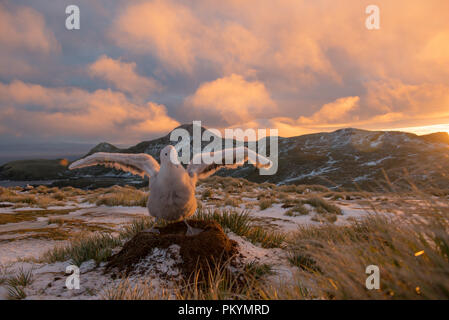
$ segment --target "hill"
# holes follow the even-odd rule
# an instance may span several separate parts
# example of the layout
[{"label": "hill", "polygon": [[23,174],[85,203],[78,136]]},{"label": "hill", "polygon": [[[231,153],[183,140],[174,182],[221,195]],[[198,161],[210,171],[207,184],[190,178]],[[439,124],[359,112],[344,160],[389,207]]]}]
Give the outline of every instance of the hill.
[{"label": "hill", "polygon": [[11,180],[49,180],[65,178],[70,172],[67,170],[68,160],[64,159],[49,160],[45,159],[36,159],[34,160],[21,160],[9,162],[0,167],[1,178]]},{"label": "hill", "polygon": [[[449,188],[449,177],[445,176],[449,168],[448,134],[438,133],[422,136],[410,133],[391,131],[372,131],[347,128],[331,132],[318,133],[286,138],[279,137],[279,153],[278,172],[271,176],[261,176],[254,167],[247,165],[234,170],[220,170],[217,175],[243,178],[256,182],[268,182],[278,184],[321,184],[329,187],[353,189],[388,188],[385,184],[379,186],[379,181],[384,181],[386,174],[391,180],[400,181],[407,177],[427,185],[431,180],[437,187]],[[11,163],[0,167],[0,175],[14,178],[27,176],[34,179],[48,177],[55,177],[84,179],[94,177],[125,178],[143,181],[127,173],[98,166],[70,172],[58,167],[49,175],[37,168],[38,162],[28,162],[27,167],[14,165],[15,170],[11,170]],[[128,148],[119,148],[111,144],[103,142],[89,151],[86,156],[96,152],[143,153],[151,154],[158,161],[161,148],[169,144],[175,145],[177,142],[170,141],[170,133],[157,139],[141,142]],[[192,135],[192,125],[180,126]],[[210,142],[201,142],[203,147]],[[222,143],[223,148],[225,143],[223,138]],[[26,174],[21,172],[22,168]]]}]

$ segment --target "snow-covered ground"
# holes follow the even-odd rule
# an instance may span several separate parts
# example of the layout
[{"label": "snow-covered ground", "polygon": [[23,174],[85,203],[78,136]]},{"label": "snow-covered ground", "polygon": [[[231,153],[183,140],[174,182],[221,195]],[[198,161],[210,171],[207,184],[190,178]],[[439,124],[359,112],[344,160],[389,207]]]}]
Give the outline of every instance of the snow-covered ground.
[{"label": "snow-covered ground", "polygon": [[[137,217],[142,217],[148,215],[146,208],[140,207],[119,207],[94,206],[86,204],[82,204],[78,207],[50,207],[46,209],[34,208],[22,208],[18,209],[2,208],[0,214],[15,214],[33,210],[42,212],[43,216],[38,216],[35,220],[4,224],[0,224],[0,264],[5,264],[20,259],[37,258],[56,245],[62,245],[67,240],[53,240],[51,234],[46,237],[46,231],[59,230],[66,232],[68,236],[83,232],[87,229],[103,228],[112,232],[117,231],[122,227],[132,221]],[[53,222],[59,219],[64,219],[64,224],[60,226],[54,223],[50,223],[50,218]],[[56,213],[61,210],[61,214]],[[71,210],[68,212],[64,210]]]},{"label": "snow-covered ground", "polygon": [[[93,260],[82,263],[80,270],[80,290],[69,290],[64,286],[67,278],[66,268],[72,262],[40,263],[30,260],[30,258],[38,259],[43,253],[57,245],[62,245],[78,234],[99,231],[117,234],[120,229],[136,218],[148,215],[146,207],[100,206],[82,201],[82,196],[80,200],[61,207],[49,207],[45,209],[24,207],[15,208],[5,203],[0,203],[0,215],[13,215],[24,218],[13,222],[0,224],[0,278],[9,278],[21,270],[32,270],[33,282],[25,288],[27,299],[96,299],[104,297],[107,290],[115,288],[123,279],[112,279],[110,274],[103,274],[104,264],[97,266]],[[259,206],[260,201],[257,197],[257,191],[266,192],[257,189],[255,194],[242,194],[226,195],[227,199],[234,197],[239,200],[238,206],[227,206],[222,203],[224,196],[218,193],[211,197],[214,201],[202,200],[203,208],[212,208],[246,210],[255,218],[254,223],[282,233],[290,233],[296,231],[299,225],[310,224],[315,225],[323,223],[313,217],[320,214],[309,204],[304,205],[310,212],[305,215],[285,215],[289,208],[282,208],[282,201],[276,201],[270,206],[262,210]],[[140,274],[130,275],[129,282],[150,281],[155,290],[171,288],[177,280],[180,271],[176,269],[176,262],[179,258],[179,247],[174,246],[166,250],[156,250],[146,259],[142,260],[140,268],[145,271]],[[256,262],[270,265],[275,273],[266,277],[268,282],[279,283],[293,279],[296,268],[288,260],[288,252],[282,248],[266,249],[253,244],[229,231],[228,236],[237,242],[244,263]],[[378,206],[385,205],[385,199],[327,200],[341,209],[342,214],[337,216],[336,224],[344,224],[372,212],[369,202]],[[5,283],[0,281],[0,298],[5,299],[9,296]],[[161,272],[170,275],[170,280],[158,276]],[[404,209],[399,207],[391,210],[400,212]],[[205,188],[198,188],[199,197]],[[414,206],[420,203],[412,202]]]}]

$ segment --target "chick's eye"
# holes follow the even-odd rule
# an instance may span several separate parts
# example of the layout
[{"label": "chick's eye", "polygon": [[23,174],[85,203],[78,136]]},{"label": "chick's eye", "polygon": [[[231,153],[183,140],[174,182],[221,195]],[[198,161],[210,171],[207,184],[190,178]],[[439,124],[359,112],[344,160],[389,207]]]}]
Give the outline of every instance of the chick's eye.
[{"label": "chick's eye", "polygon": [[167,156],[167,153],[164,154]]}]

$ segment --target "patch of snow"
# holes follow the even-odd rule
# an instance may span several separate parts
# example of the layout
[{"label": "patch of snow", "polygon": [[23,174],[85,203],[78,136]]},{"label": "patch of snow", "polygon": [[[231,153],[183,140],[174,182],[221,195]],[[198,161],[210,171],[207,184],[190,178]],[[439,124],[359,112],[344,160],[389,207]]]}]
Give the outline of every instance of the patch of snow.
[{"label": "patch of snow", "polygon": [[245,264],[247,263],[256,262],[262,264],[269,264],[272,268],[275,274],[268,276],[267,280],[278,284],[284,281],[288,281],[293,280],[297,268],[292,266],[288,260],[288,253],[284,250],[279,248],[267,249],[256,246],[250,242],[231,232],[227,234],[230,239],[236,241],[238,245],[239,251],[242,257],[240,262]]},{"label": "patch of snow", "polygon": [[387,156],[387,157],[374,161],[372,161],[362,164],[362,166],[375,166],[379,164],[385,160],[392,158],[391,156]]},{"label": "patch of snow", "polygon": [[6,264],[15,261],[19,258],[23,259],[32,258],[39,258],[42,254],[51,249],[56,245],[65,242],[63,241],[46,240],[36,239],[26,239],[22,240],[18,240],[6,242],[0,242],[0,264]]},{"label": "patch of snow", "polygon": [[283,184],[294,181],[300,180],[305,178],[317,176],[333,171],[338,170],[338,168],[334,168],[331,166],[326,166],[328,167],[320,168],[312,170],[312,172],[305,174],[300,175],[295,177],[285,179],[282,181],[280,182]]},{"label": "patch of snow", "polygon": [[160,275],[171,278],[172,279],[181,280],[182,276],[180,269],[179,270],[178,265],[182,263],[182,259],[180,253],[181,246],[174,244],[165,249],[154,248],[151,253],[137,263],[134,270],[131,274],[130,278],[133,279],[142,276],[156,278]]},{"label": "patch of snow", "polygon": [[362,176],[359,176],[353,179],[354,183],[355,182],[361,181],[369,179],[370,175],[371,174],[366,174]]}]

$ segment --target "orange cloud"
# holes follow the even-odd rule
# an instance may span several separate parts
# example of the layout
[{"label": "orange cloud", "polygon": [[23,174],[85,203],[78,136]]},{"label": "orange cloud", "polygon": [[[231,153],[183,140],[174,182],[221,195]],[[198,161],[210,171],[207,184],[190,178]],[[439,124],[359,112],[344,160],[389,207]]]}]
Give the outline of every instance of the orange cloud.
[{"label": "orange cloud", "polygon": [[130,4],[117,20],[112,36],[118,45],[143,54],[150,54],[158,58],[169,69],[190,73],[200,66],[202,61],[211,61],[225,76],[232,73],[245,74],[266,74],[275,78],[265,82],[283,82],[282,89],[290,91],[299,86],[315,85],[324,79],[343,84],[343,65],[362,72],[364,77],[398,77],[404,79],[430,81],[433,74],[449,75],[449,70],[443,70],[433,62],[435,57],[442,61],[447,61],[448,55],[445,43],[449,29],[449,21],[444,13],[449,11],[449,3],[444,0],[430,0],[424,3],[420,0],[377,1],[381,15],[381,31],[370,31],[365,28],[365,8],[369,3],[358,0],[347,0],[344,5],[334,1],[321,2],[302,0],[289,0],[278,3],[261,0],[235,1],[231,0],[219,2],[199,1],[188,4],[178,1],[163,1],[156,0]]},{"label": "orange cloud", "polygon": [[[285,134],[291,135],[349,126],[375,129],[427,125],[449,118],[449,42],[449,2],[445,0],[376,0],[381,16],[380,31],[370,31],[365,28],[365,7],[372,2],[356,0],[334,1],[288,0],[276,2],[266,0],[182,1],[143,0],[121,4],[118,16],[111,18],[109,40],[138,61],[148,60],[161,82],[165,80],[170,95],[162,98],[170,105],[180,96],[184,101],[182,119],[201,119],[207,126],[211,123],[232,126],[243,124],[278,127]],[[130,111],[109,119],[120,124],[136,123],[134,113],[143,116],[138,110],[151,108],[135,101],[158,89],[156,82],[139,71],[135,64],[104,56],[88,67],[91,75],[103,79],[116,89],[131,96],[134,102],[128,101],[126,96],[109,90],[91,92],[74,88],[51,89],[22,83],[28,89],[9,93],[2,101],[4,115],[10,106],[29,104],[27,112],[42,113],[62,109],[71,114],[91,112],[96,98],[121,106],[114,114],[121,114],[124,105],[130,104]],[[31,51],[40,56],[57,51],[57,46],[41,15],[31,9],[10,10],[0,7],[0,45],[0,75],[7,74],[10,81],[18,78],[14,75],[30,73],[38,63],[21,62],[19,51]],[[27,20],[22,31],[14,19]],[[152,119],[157,110],[165,112],[165,108],[156,108],[147,115]],[[40,31],[35,31],[28,20],[32,21]],[[192,88],[190,83],[201,83],[199,87]],[[39,106],[33,104],[38,96]],[[0,130],[6,130],[3,122]]]},{"label": "orange cloud", "polygon": [[340,98],[333,102],[323,105],[320,110],[315,113],[310,117],[300,117],[297,121],[304,124],[318,124],[336,122],[341,121],[348,118],[349,113],[358,107],[359,100],[361,99],[357,96],[353,97],[348,97]]},{"label": "orange cloud", "polygon": [[10,5],[7,7],[0,3],[0,48],[0,74],[8,76],[27,75],[37,72],[37,68],[30,63],[23,56],[27,53],[41,55],[46,55],[60,51],[60,46],[55,37],[52,31],[48,29],[44,18],[40,13],[33,9],[28,7]]},{"label": "orange cloud", "polygon": [[449,85],[428,83],[416,84],[405,84],[399,80],[389,80],[387,81],[373,81],[366,83],[367,93],[365,99],[367,106],[374,110],[381,111],[387,113],[396,113],[400,112],[409,117],[422,116],[449,116]]},{"label": "orange cloud", "polygon": [[250,120],[259,116],[266,116],[266,112],[270,112],[277,107],[275,105],[263,83],[256,81],[246,81],[241,75],[232,74],[231,76],[218,79],[214,81],[205,83],[200,86],[193,95],[186,98],[185,105],[186,108],[192,108],[194,112],[202,117],[217,117],[225,121],[228,125],[232,125]]},{"label": "orange cloud", "polygon": [[[214,4],[202,3],[200,11],[179,2],[154,0],[130,5],[120,17],[115,25],[114,32],[110,35],[118,45],[142,54],[150,54],[157,57],[167,68],[180,72],[192,73],[202,60],[211,61],[226,75],[234,73],[249,75],[262,68],[268,68],[278,69],[289,73],[296,81],[301,78],[306,81],[310,79],[312,71],[325,75],[329,73],[332,78],[338,78],[329,61],[317,41],[293,29],[286,32],[268,28],[262,19],[256,23],[250,20],[250,12],[245,11],[235,12],[233,7],[222,8],[224,19],[213,19],[217,11]],[[280,19],[277,23],[282,25],[284,19]],[[267,6],[258,2],[255,6]],[[248,27],[247,21],[251,23]]]},{"label": "orange cloud", "polygon": [[34,9],[27,7],[18,7],[10,11],[8,11],[4,5],[0,4],[0,43],[10,48],[17,48],[28,49],[34,51],[47,53],[59,49],[59,46],[53,34],[46,26],[43,16]]},{"label": "orange cloud", "polygon": [[27,132],[50,136],[54,135],[76,137],[83,139],[108,139],[112,138],[119,142],[128,142],[146,138],[158,134],[164,133],[179,125],[177,121],[168,116],[164,106],[151,102],[141,105],[130,102],[123,93],[106,90],[97,90],[93,92],[71,88],[47,88],[39,85],[24,83],[19,80],[6,85],[0,82],[0,103],[3,107],[0,111],[0,127],[9,134],[19,135],[25,127]]},{"label": "orange cloud", "polygon": [[92,76],[101,78],[114,85],[119,90],[141,97],[148,97],[151,93],[161,90],[161,85],[154,79],[141,76],[136,72],[136,63],[127,63],[107,57],[106,55],[102,55],[99,59],[88,67],[88,73]]},{"label": "orange cloud", "polygon": [[[368,93],[361,99],[357,97],[345,97],[324,105],[310,117],[300,117],[296,120],[288,117],[277,117],[268,119],[269,127],[278,128],[281,135],[286,136],[310,133],[320,131],[329,131],[344,127],[357,127],[371,129],[384,129],[405,128],[409,126],[417,126],[435,125],[449,120],[449,86],[425,84],[421,85],[406,85],[399,81],[384,81],[366,83]],[[363,107],[365,112],[356,112]]]},{"label": "orange cloud", "polygon": [[200,37],[202,28],[200,24],[188,8],[180,4],[176,4],[169,1],[158,1],[144,2],[130,5],[118,19],[114,31],[111,36],[119,45],[136,51],[145,54],[149,53],[154,54],[167,66],[176,70],[192,70],[194,45],[192,35],[196,35]]}]

